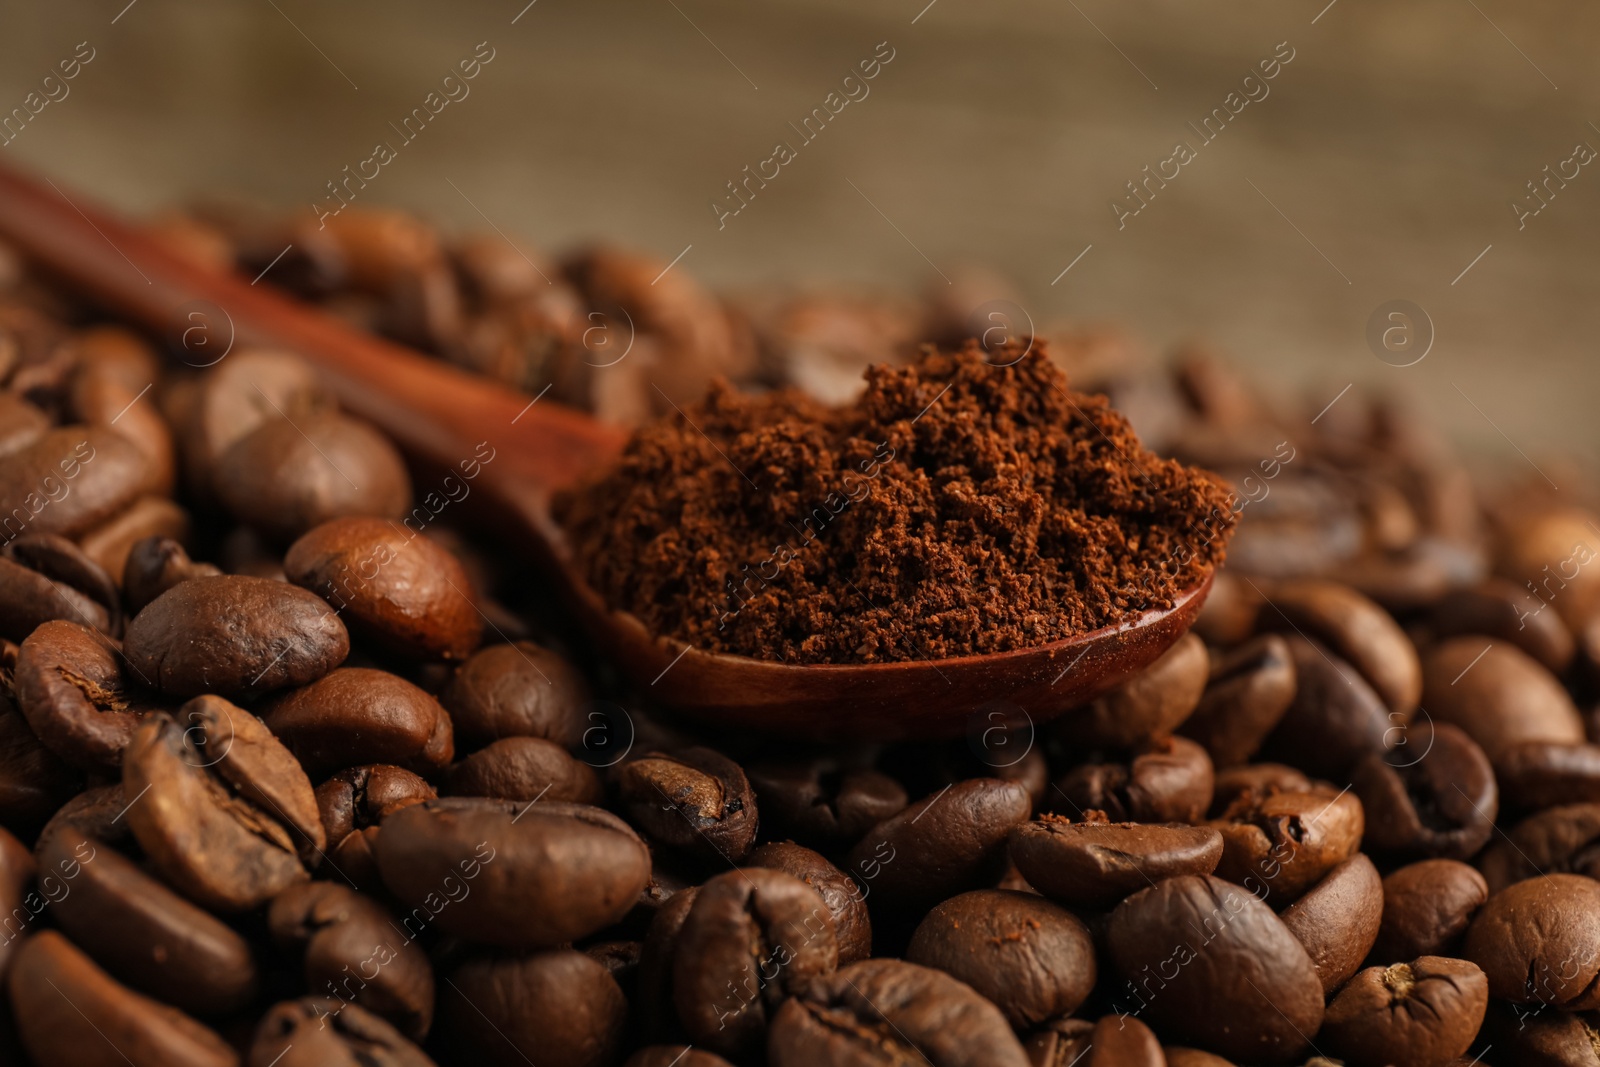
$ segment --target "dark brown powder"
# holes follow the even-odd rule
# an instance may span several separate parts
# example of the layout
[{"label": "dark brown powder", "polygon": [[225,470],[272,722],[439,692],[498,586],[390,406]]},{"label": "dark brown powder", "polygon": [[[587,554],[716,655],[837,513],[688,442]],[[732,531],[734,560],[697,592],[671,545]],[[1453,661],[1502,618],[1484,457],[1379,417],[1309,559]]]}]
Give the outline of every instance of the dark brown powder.
[{"label": "dark brown powder", "polygon": [[853,406],[829,409],[793,391],[750,397],[719,383],[701,403],[640,428],[617,466],[556,504],[582,573],[611,606],[635,613],[650,629],[707,649],[793,663],[865,663],[1007,651],[1062,640],[1170,603],[1220,560],[1235,520],[1227,489],[1218,478],[1144,450],[1126,422],[1102,397],[1070,393],[1064,376],[1037,344],[1030,353],[926,352],[913,367],[870,369],[865,392]]}]

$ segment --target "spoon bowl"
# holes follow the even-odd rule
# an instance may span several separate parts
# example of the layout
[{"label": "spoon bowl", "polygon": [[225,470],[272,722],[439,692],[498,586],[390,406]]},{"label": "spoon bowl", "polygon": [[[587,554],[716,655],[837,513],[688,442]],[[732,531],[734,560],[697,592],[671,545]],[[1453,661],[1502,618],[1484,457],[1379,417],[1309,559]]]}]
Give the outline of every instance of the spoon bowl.
[{"label": "spoon bowl", "polygon": [[443,362],[354,329],[321,312],[236,276],[210,272],[172,254],[149,235],[78,198],[0,167],[0,235],[16,244],[32,261],[181,350],[198,325],[208,332],[204,364],[233,348],[254,345],[297,351],[317,367],[345,409],[375,424],[398,443],[422,472],[450,470],[485,443],[494,450],[475,487],[485,527],[517,551],[532,554],[552,578],[598,648],[622,667],[644,699],[706,725],[808,740],[933,739],[1000,725],[1043,722],[1095,697],[1154,661],[1190,627],[1210,590],[1211,576],[1179,595],[1173,606],[1056,643],[1003,653],[876,664],[793,665],[694,649],[671,637],[651,635],[634,615],[610,610],[578,573],[548,509],[551,495],[615,460],[626,434],[552,401],[532,399]]}]

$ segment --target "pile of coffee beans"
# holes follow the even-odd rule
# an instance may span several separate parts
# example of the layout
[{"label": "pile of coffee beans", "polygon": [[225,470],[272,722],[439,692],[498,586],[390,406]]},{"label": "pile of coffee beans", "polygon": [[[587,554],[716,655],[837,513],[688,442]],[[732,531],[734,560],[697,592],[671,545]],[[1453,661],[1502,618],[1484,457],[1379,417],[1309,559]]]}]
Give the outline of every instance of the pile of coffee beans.
[{"label": "pile of coffee beans", "polygon": [[[389,440],[342,412],[308,366],[287,353],[237,350],[204,371],[173,370],[147,342],[39,283],[0,248],[0,1063],[20,1065],[710,1067],[1204,1067],[1264,1064],[1600,1066],[1600,574],[1600,521],[1575,491],[1476,494],[1461,465],[1406,416],[1355,392],[1322,413],[1266,403],[1210,355],[1181,352],[1168,370],[1141,366],[1115,345],[1058,343],[1078,383],[1110,391],[1157,450],[1216,467],[1238,486],[1239,546],[1200,619],[1158,662],[1092,703],[1046,723],[1003,701],[975,709],[963,740],[812,746],[694,728],[661,715],[577,634],[518,561],[455,530],[454,497],[413,476]],[[354,284],[390,332],[433,329],[439,294],[467,276],[482,300],[605,291],[649,330],[657,361],[736,330],[722,305],[644,293],[624,258],[574,260],[556,284],[489,241],[442,251],[390,222],[334,235],[345,259],[321,261],[312,245],[281,266],[334,303]],[[458,485],[494,459],[492,446],[462,460]],[[172,229],[195,255],[214,231]]]}]

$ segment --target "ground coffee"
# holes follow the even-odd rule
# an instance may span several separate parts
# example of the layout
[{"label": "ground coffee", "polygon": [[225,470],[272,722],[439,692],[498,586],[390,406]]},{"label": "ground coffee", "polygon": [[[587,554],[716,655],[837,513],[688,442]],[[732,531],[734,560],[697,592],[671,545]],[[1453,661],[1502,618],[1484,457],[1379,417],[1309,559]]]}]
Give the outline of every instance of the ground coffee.
[{"label": "ground coffee", "polygon": [[874,367],[859,401],[828,409],[792,390],[754,397],[718,383],[703,401],[641,428],[614,469],[556,502],[582,573],[610,604],[638,615],[652,631],[678,637],[700,648],[796,663],[889,661],[1007,651],[1065,639],[1171,603],[1175,595],[1220,561],[1235,518],[1221,479],[1148,452],[1105,398],[1074,393],[1040,346],[989,353],[972,344],[957,354],[929,349],[909,368]]}]

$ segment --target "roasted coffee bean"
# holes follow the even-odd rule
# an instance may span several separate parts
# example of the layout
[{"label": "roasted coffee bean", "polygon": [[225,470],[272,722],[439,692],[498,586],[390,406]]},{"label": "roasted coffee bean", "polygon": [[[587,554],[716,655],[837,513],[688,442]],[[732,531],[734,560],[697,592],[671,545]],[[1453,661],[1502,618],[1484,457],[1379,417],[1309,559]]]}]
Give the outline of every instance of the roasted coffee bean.
[{"label": "roasted coffee bean", "polygon": [[[13,392],[0,391],[0,457],[8,456],[25,448],[38,440],[51,427],[51,419],[46,413]],[[0,378],[5,377],[4,372],[0,370]],[[0,357],[0,366],[4,358]]]},{"label": "roasted coffee bean", "polygon": [[367,424],[335,412],[319,412],[294,422],[286,418],[269,419],[230,446],[217,463],[214,486],[217,497],[234,517],[271,539],[290,542],[331,519],[361,514],[398,521],[412,505],[410,478],[396,447]]},{"label": "roasted coffee bean", "polygon": [[1495,892],[1469,925],[1463,954],[1487,974],[1489,994],[1516,1003],[1540,1002],[1571,1011],[1600,1009],[1600,882],[1578,875],[1558,873],[1522,881]]},{"label": "roasted coffee bean", "polygon": [[1488,1002],[1488,982],[1479,967],[1464,960],[1425,956],[1406,963],[1369,968],[1354,977],[1328,1007],[1321,1036],[1326,1036],[1328,1048],[1354,1067],[1384,1067],[1389,1064],[1406,1064],[1412,1067],[1445,1067],[1467,1052],[1483,1020]]},{"label": "roasted coffee bean", "polygon": [[1600,876],[1600,804],[1576,804],[1547,809],[1521,821],[1484,851],[1478,862],[1492,896],[1511,884],[1553,872],[1578,874],[1593,878]]},{"label": "roasted coffee bean", "polygon": [[[1543,501],[1508,516],[1500,543],[1496,572],[1508,576],[1547,601],[1574,628],[1581,626],[1600,606],[1600,590],[1593,572],[1584,566],[1595,557],[1594,527],[1600,524],[1600,516],[1581,507],[1559,506]],[[1568,566],[1573,566],[1573,574],[1567,574]]]},{"label": "roasted coffee bean", "polygon": [[1515,744],[1537,741],[1574,745],[1585,740],[1580,716],[1570,697],[1550,672],[1514,645],[1474,636],[1463,636],[1442,641],[1425,654],[1423,704],[1435,721],[1456,724],[1473,738],[1493,762]]},{"label": "roasted coffee bean", "polygon": [[434,1007],[434,978],[428,957],[411,935],[403,933],[391,912],[376,900],[334,882],[319,881],[291,886],[274,898],[267,914],[267,924],[279,947],[303,957],[306,986],[316,993],[357,1005],[387,1021],[412,1040],[422,1041],[431,1026]]},{"label": "roasted coffee bean", "polygon": [[1327,993],[1331,995],[1361,967],[1379,932],[1385,898],[1379,873],[1365,854],[1357,853],[1333,869],[1310,890],[1280,914],[1284,923],[1306,949]]},{"label": "roasted coffee bean", "polygon": [[440,698],[454,722],[461,743],[479,745],[504,737],[525,736],[544,738],[572,750],[584,744],[586,732],[599,721],[588,714],[589,694],[581,675],[564,657],[529,640],[481,648],[462,664]]},{"label": "roasted coffee bean", "polygon": [[1034,1067],[1169,1067],[1159,1042],[1147,1026],[1134,1017],[1108,1015],[1093,1023],[1083,1019],[1063,1019],[1054,1021],[1028,1040],[1025,1048]]},{"label": "roasted coffee bean", "polygon": [[905,809],[908,799],[905,789],[891,776],[869,769],[848,769],[834,759],[812,758],[792,761],[753,763],[746,770],[756,794],[764,828],[776,836],[791,836],[802,843],[824,850],[853,846],[869,829]]},{"label": "roasted coffee bean", "polygon": [[1600,1035],[1600,1019],[1593,1013],[1572,1014],[1555,1010],[1543,1005],[1523,1006],[1491,1000],[1478,1038],[1490,1051],[1484,1056],[1487,1062],[1525,1067],[1600,1067],[1600,1052],[1595,1042]]},{"label": "roasted coffee bean", "polygon": [[498,954],[473,956],[452,970],[439,990],[438,1029],[441,1046],[450,1048],[456,1061],[498,1067],[524,1067],[531,1062],[543,1067],[603,1067],[616,1061],[621,1044],[627,1005],[620,988],[605,967],[584,954],[567,948],[520,955]]},{"label": "roasted coffee bean", "polygon": [[1165,878],[1188,874],[1211,874],[1222,856],[1222,836],[1215,828],[1170,824],[1115,823],[1094,819],[1076,823],[1062,816],[1046,815],[1011,830],[1008,853],[1023,878],[1041,894],[1068,907],[1104,911],[1136,891]]},{"label": "roasted coffee bean", "polygon": [[1350,587],[1336,582],[1309,579],[1275,583],[1268,594],[1268,606],[1260,613],[1259,624],[1276,629],[1288,629],[1319,642],[1340,658],[1354,667],[1381,698],[1388,711],[1405,718],[1416,708],[1422,692],[1421,666],[1414,646],[1385,609]]},{"label": "roasted coffee bean", "polygon": [[[0,914],[3,918],[4,939],[0,941],[0,975],[4,975],[6,965],[20,938],[27,933],[32,909],[25,906],[39,871],[39,866],[26,847],[9,832],[0,828]],[[45,878],[57,878],[51,857],[45,860],[44,873]]]},{"label": "roasted coffee bean", "polygon": [[[1163,1052],[1166,1058],[1166,1067],[1236,1067],[1232,1062],[1221,1057],[1205,1051],[1183,1047],[1165,1046]],[[1319,1066],[1328,1062],[1317,1057],[1307,1063]]]},{"label": "roasted coffee bean", "polygon": [[659,1045],[641,1049],[627,1060],[623,1067],[732,1067],[725,1059],[710,1052],[683,1045]]},{"label": "roasted coffee bean", "polygon": [[934,1067],[1029,1067],[1029,1059],[998,1009],[964,984],[939,971],[892,959],[873,959],[857,962],[815,982],[783,1004],[770,1026],[767,1053],[771,1067],[812,1067],[819,1064],[848,1064],[863,1067],[894,1067],[899,1064],[924,1063]]},{"label": "roasted coffee bean", "polygon": [[250,943],[235,930],[177,894],[120,853],[96,831],[107,836],[118,834],[117,819],[126,803],[119,787],[106,787],[108,803],[56,820],[40,842],[37,857],[54,886],[40,885],[53,902],[51,912],[57,924],[117,980],[142,993],[196,1015],[215,1016],[237,1011],[252,1000],[259,986],[259,969]]},{"label": "roasted coffee bean", "polygon": [[603,965],[621,987],[629,987],[638,968],[643,948],[642,941],[607,941],[589,945],[581,949],[584,953]]},{"label": "roasted coffee bean", "polygon": [[1429,620],[1434,632],[1441,638],[1470,634],[1490,637],[1516,646],[1553,673],[1561,674],[1571,662],[1577,649],[1573,634],[1557,613],[1543,611],[1545,602],[1508,579],[1492,578],[1472,588],[1454,591],[1439,600],[1433,607]]},{"label": "roasted coffee bean", "polygon": [[1349,792],[1319,787],[1307,792],[1246,795],[1210,824],[1221,832],[1224,852],[1217,868],[1217,876],[1236,883],[1280,909],[1292,902],[1358,849],[1364,831],[1364,816],[1361,802]]},{"label": "roasted coffee bean", "polygon": [[1216,658],[1209,668],[1209,680],[1192,714],[1178,727],[1180,733],[1204,746],[1218,769],[1236,766],[1251,758],[1281,719],[1294,699],[1296,688],[1294,666],[1288,644],[1277,634],[1264,634]]},{"label": "roasted coffee bean", "polygon": [[674,1003],[685,1030],[694,1042],[737,1059],[761,1048],[773,1013],[785,999],[804,989],[812,979],[832,973],[838,965],[838,946],[829,907],[817,892],[797,878],[777,870],[750,868],[726,872],[707,881],[696,895],[677,937],[672,977]]},{"label": "roasted coffee bean", "polygon": [[1374,960],[1402,960],[1452,954],[1473,918],[1489,897],[1488,885],[1477,870],[1457,860],[1437,859],[1417,862],[1394,871],[1383,879],[1383,913],[1378,937],[1371,952]]},{"label": "roasted coffee bean", "polygon": [[349,833],[375,826],[393,810],[436,797],[435,791],[427,782],[411,772],[391,765],[373,764],[348,768],[337,773],[316,788],[315,797],[329,847],[337,846]]},{"label": "roasted coffee bean", "polygon": [[1157,884],[1126,899],[1112,912],[1105,934],[1110,958],[1124,983],[1114,993],[1113,1008],[1119,1012],[1135,1012],[1176,1039],[1189,1041],[1235,1060],[1285,1062],[1304,1051],[1323,1020],[1323,988],[1309,955],[1276,914],[1247,890],[1212,876],[1181,876]]},{"label": "roasted coffee bean", "polygon": [[441,932],[507,948],[547,947],[575,941],[622,919],[650,878],[649,850],[629,826],[608,812],[580,805],[501,801],[478,798],[442,798],[401,808],[386,817],[376,835],[375,854],[385,886],[409,909],[405,922],[434,923]]},{"label": "roasted coffee bean", "polygon": [[1600,801],[1600,746],[1592,744],[1567,744],[1535,741],[1512,745],[1502,750],[1495,765],[1496,779],[1506,808],[1518,811],[1536,810],[1564,804]]},{"label": "roasted coffee bean", "polygon": [[1295,635],[1287,637],[1296,677],[1296,697],[1263,744],[1261,754],[1267,758],[1288,763],[1313,776],[1334,779],[1343,778],[1350,767],[1368,754],[1385,752],[1396,736],[1390,730],[1409,721],[1403,716],[1393,716],[1380,697],[1353,665],[1322,646]]},{"label": "roasted coffee bean", "polygon": [[185,703],[175,717],[160,712],[149,717],[134,734],[123,757],[123,781],[128,825],[154,868],[178,891],[213,911],[241,911],[256,907],[306,876],[326,842],[311,784],[294,758],[256,717],[212,695]]},{"label": "roasted coffee bean", "polygon": [[[1092,1051],[1094,1034],[1097,1024],[1086,1019],[1074,1018],[1063,1018],[1049,1021],[1029,1038],[1023,1047],[1033,1067],[1067,1067],[1085,1061],[1085,1057]],[[1132,1016],[1126,1016],[1129,1021],[1136,1023]]]},{"label": "roasted coffee bean", "polygon": [[310,683],[339,665],[349,653],[348,633],[329,606],[313,594],[277,581],[233,575],[197,578],[175,585],[145,607],[128,625],[123,648],[135,677],[143,678],[166,695],[191,696],[209,692],[224,696],[246,695]]},{"label": "roasted coffee bean", "polygon": [[850,877],[819,853],[791,842],[772,842],[757,848],[746,858],[747,865],[779,870],[803,881],[820,895],[828,907],[838,946],[838,962],[840,966],[870,957],[872,945],[871,923],[864,892]]},{"label": "roasted coffee bean", "polygon": [[70,387],[69,407],[76,422],[112,429],[135,446],[144,457],[147,465],[147,488],[153,492],[169,496],[175,481],[175,445],[172,431],[153,402],[139,403],[144,392],[157,377],[158,366],[153,359],[149,361],[150,370],[130,376],[108,362],[100,359],[85,359],[81,357]]},{"label": "roasted coffee bean", "polygon": [[17,647],[12,645],[9,652],[0,651],[0,826],[29,840],[54,812],[82,787],[82,773],[69,766],[39,740],[16,705],[6,682]]},{"label": "roasted coffee bean", "polygon": [[176,1009],[150,999],[120,985],[57,932],[46,930],[26,939],[13,956],[8,978],[11,1001],[21,1040],[36,1063],[78,1067],[237,1067],[240,1058],[217,1034]]},{"label": "roasted coffee bean", "polygon": [[123,751],[153,706],[127,683],[113,644],[108,638],[76,623],[58,620],[43,623],[22,643],[17,658],[15,676],[18,706],[32,731],[44,745],[69,765],[88,770],[112,771],[120,764]]},{"label": "roasted coffee bean", "polygon": [[621,808],[654,844],[711,862],[739,863],[749,852],[755,840],[758,820],[754,793],[742,769],[735,762],[708,748],[693,747],[672,754],[651,752],[621,764],[613,773]]},{"label": "roasted coffee bean", "polygon": [[472,598],[473,584],[461,562],[441,545],[386,518],[350,516],[319,524],[290,546],[284,560],[285,573],[291,582],[317,593],[336,608],[356,635],[398,655],[463,660],[479,645],[484,620]]},{"label": "roasted coffee bean", "polygon": [[338,769],[363,764],[391,764],[425,774],[447,767],[455,754],[452,721],[437,700],[416,686],[395,675],[370,668],[344,667],[271,700],[262,708],[262,719],[312,776],[321,777]]},{"label": "roasted coffee bean", "polygon": [[1097,980],[1094,947],[1088,928],[1071,912],[1036,895],[1000,890],[977,890],[953,897],[934,907],[918,926],[905,953],[906,961],[941,970],[959,979],[997,1005],[1014,1029],[1025,1030],[1055,1017],[1071,1015],[1086,998]]},{"label": "roasted coffee bean", "polygon": [[[109,520],[78,536],[77,543],[87,556],[114,578],[122,576],[134,545],[144,539],[155,537],[185,543],[191,535],[191,521],[188,511],[168,498],[147,495],[139,498],[126,509]],[[134,609],[130,606],[127,613],[132,614]]]},{"label": "roasted coffee bean", "polygon": [[188,482],[199,492],[215,493],[217,466],[226,450],[269,420],[300,421],[314,413],[333,409],[333,399],[319,380],[316,370],[301,357],[281,352],[247,349],[231,353],[200,379],[192,407],[184,420],[184,459]]},{"label": "roasted coffee bean", "polygon": [[123,510],[147,488],[152,472],[147,459],[132,442],[112,429],[77,425],[48,430],[29,444],[11,452],[0,465],[0,512],[7,537],[23,532],[57,534],[70,537],[89,530]]},{"label": "roasted coffee bean", "polygon": [[1104,811],[1111,821],[1164,822],[1194,823],[1203,819],[1212,799],[1214,778],[1211,760],[1201,746],[1186,738],[1163,737],[1146,741],[1133,750],[1127,762],[1090,763],[1074,769],[1060,779],[1051,794],[1053,808],[1063,806],[1074,817],[1091,810]]},{"label": "roasted coffee bean", "polygon": [[642,949],[637,980],[637,987],[644,1030],[648,1034],[660,1036],[671,1030],[682,1032],[676,1015],[673,983],[679,935],[699,890],[699,886],[690,886],[674,894],[659,907],[650,921]]},{"label": "roasted coffee bean", "polygon": [[337,998],[311,996],[275,1005],[261,1018],[244,1067],[434,1067],[434,1062],[385,1020],[355,1005]]},{"label": "roasted coffee bean", "polygon": [[1264,795],[1271,792],[1305,792],[1313,789],[1313,783],[1306,775],[1291,767],[1275,763],[1256,763],[1217,772],[1212,806],[1210,814],[1214,817],[1219,815],[1244,793],[1251,792]]},{"label": "roasted coffee bean", "polygon": [[1091,703],[1069,712],[1058,720],[1053,732],[1064,744],[1081,748],[1131,748],[1154,737],[1172,734],[1194,712],[1208,681],[1209,663],[1204,644],[1197,636],[1186,634],[1152,664]]},{"label": "roasted coffee bean", "polygon": [[22,642],[42,623],[58,619],[72,621],[114,637],[120,635],[122,624],[120,601],[116,587],[104,570],[71,542],[54,534],[31,534],[16,538],[0,549],[0,638]]},{"label": "roasted coffee bean", "polygon": [[844,868],[871,897],[881,897],[887,907],[915,912],[962,891],[994,883],[1004,866],[1006,836],[1031,815],[1031,803],[1025,786],[996,779],[971,779],[919,801],[869,831],[850,852]]},{"label": "roasted coffee bean", "polygon": [[221,573],[214,565],[192,561],[181,544],[167,537],[149,537],[136,542],[130,550],[122,574],[123,594],[130,612],[136,614],[170,588],[192,578],[217,576]]},{"label": "roasted coffee bean", "polygon": [[1499,790],[1486,754],[1465,732],[1446,723],[1433,723],[1423,720],[1404,730],[1405,744],[1364,758],[1351,772],[1352,788],[1368,813],[1366,847],[1373,853],[1400,859],[1437,858],[1466,859],[1476,854],[1490,838],[1499,806]]},{"label": "roasted coffee bean", "polygon": [[600,778],[591,767],[574,759],[561,747],[543,739],[528,737],[508,737],[492,743],[449,768],[445,775],[443,789],[445,795],[479,796],[528,801],[539,799],[589,804],[600,804],[604,791]]}]

